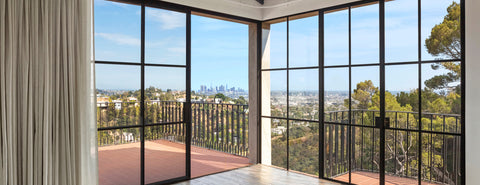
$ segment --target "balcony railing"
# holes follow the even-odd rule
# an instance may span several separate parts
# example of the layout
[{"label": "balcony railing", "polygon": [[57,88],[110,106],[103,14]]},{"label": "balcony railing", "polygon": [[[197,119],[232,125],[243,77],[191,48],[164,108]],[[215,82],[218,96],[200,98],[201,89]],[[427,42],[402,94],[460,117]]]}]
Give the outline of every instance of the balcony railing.
[{"label": "balcony railing", "polygon": [[[192,103],[192,145],[245,157],[248,155],[248,105],[232,104],[198,103]],[[99,130],[98,137],[98,146],[102,146],[136,142],[140,142],[140,130],[134,128],[140,125],[139,106],[139,102],[105,102],[101,103],[97,103],[97,122]],[[145,140],[156,140],[160,139],[183,143],[185,142],[186,128],[184,121],[184,102],[166,101],[147,101],[145,111]]]},{"label": "balcony railing", "polygon": [[[448,114],[422,113],[421,125],[418,112],[386,111],[386,117],[390,118],[389,128],[386,132],[385,170],[388,175],[410,178],[418,178],[419,151],[421,154],[421,160],[422,180],[445,184],[458,184],[461,177],[460,162],[460,115]],[[333,178],[347,173],[351,164],[352,171],[360,171],[379,172],[379,150],[380,132],[375,126],[375,118],[379,116],[379,111],[373,110],[352,110],[351,132],[348,132],[349,120],[349,111],[331,111],[325,113],[324,143],[325,175]],[[248,155],[248,105],[204,103],[192,103],[192,145],[245,157]],[[139,125],[139,102],[110,102],[97,104],[97,122],[99,130],[98,146],[102,146],[136,142],[140,141],[139,129],[134,128]],[[169,101],[147,101],[145,111],[146,115],[145,140],[152,140],[162,139],[181,143],[185,143],[185,125],[183,121],[184,103]],[[419,133],[421,133],[421,147],[419,148]],[[125,129],[116,129],[118,126]],[[350,142],[355,142],[351,146]],[[352,147],[349,151],[348,146]]]},{"label": "balcony railing", "polygon": [[[390,119],[390,125],[386,132],[385,170],[387,175],[418,179],[418,173],[419,151],[421,155],[421,180],[442,184],[459,184],[461,171],[460,170],[461,158],[460,115],[450,114],[423,113],[420,121],[418,112],[386,111],[386,117]],[[375,128],[375,118],[379,116],[379,111],[373,110],[352,110],[351,133],[348,132],[349,111],[335,111],[325,112],[325,172],[328,177],[335,177],[348,173],[349,165],[349,157],[352,171],[360,171],[379,172],[379,140],[380,130]],[[419,134],[421,132],[421,147],[419,148]],[[348,146],[353,147],[348,151]],[[350,141],[355,143],[350,145]],[[351,155],[347,152],[351,151]]]}]

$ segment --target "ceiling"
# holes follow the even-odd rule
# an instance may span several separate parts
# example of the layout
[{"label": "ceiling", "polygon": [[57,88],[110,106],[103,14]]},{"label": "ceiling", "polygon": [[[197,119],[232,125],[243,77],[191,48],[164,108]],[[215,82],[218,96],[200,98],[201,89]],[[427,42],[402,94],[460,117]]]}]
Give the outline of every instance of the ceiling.
[{"label": "ceiling", "polygon": [[256,0],[162,0],[164,1],[209,10],[229,14],[248,18],[258,20],[265,20],[294,14],[323,8],[348,3],[360,0],[265,0],[263,5]]},{"label": "ceiling", "polygon": [[[277,7],[286,6],[296,3],[299,3],[303,0],[217,0],[220,1],[224,1],[236,4],[240,6],[244,6],[257,9],[264,9],[273,8]],[[262,4],[259,2],[263,2],[263,4]]]}]

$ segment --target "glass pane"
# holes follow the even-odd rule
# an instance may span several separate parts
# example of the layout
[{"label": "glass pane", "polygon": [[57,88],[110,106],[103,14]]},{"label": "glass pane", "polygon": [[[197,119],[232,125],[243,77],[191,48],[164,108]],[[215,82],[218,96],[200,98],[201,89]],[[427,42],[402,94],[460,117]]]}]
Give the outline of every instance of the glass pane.
[{"label": "glass pane", "polygon": [[325,122],[336,123],[348,123],[348,117],[349,109],[348,105],[349,91],[349,68],[326,68],[324,71],[325,80],[324,81],[324,85],[325,91],[324,96],[324,107],[325,111],[324,118]]},{"label": "glass pane", "polygon": [[459,0],[422,0],[422,53],[422,60],[451,59],[461,59],[461,31],[460,20],[461,10]]},{"label": "glass pane", "polygon": [[297,67],[318,66],[318,14],[313,16],[294,20],[290,19],[289,26],[289,67]]},{"label": "glass pane", "polygon": [[206,102],[208,101],[213,102],[215,95],[221,96],[221,101],[228,103],[238,103],[243,104],[248,103],[248,25],[206,17],[192,15],[192,79],[192,89],[197,91],[191,94],[194,101]]},{"label": "glass pane", "polygon": [[352,51],[351,56],[352,60],[352,64],[360,64],[375,63],[379,63],[379,4],[374,4],[372,5],[356,7],[351,8],[351,37]]},{"label": "glass pane", "polygon": [[290,121],[289,136],[289,168],[292,170],[301,172],[317,176],[319,175],[318,160],[319,156],[319,131],[319,123],[315,122],[310,122]]},{"label": "glass pane", "polygon": [[319,110],[318,77],[318,69],[307,69],[305,70],[290,70],[289,73],[289,114],[289,118],[301,119],[306,120],[318,120]]},{"label": "glass pane", "polygon": [[206,17],[199,15],[192,15],[192,70],[191,74],[192,96],[192,148],[192,176],[196,177],[233,169],[248,165],[248,128],[248,52],[249,40],[248,25],[223,19],[218,19],[210,17]]},{"label": "glass pane", "polygon": [[419,159],[418,150],[418,144],[419,136],[418,132],[406,131],[391,130],[387,129],[385,135],[386,133],[385,150],[385,177],[386,181],[391,182],[401,182],[406,185],[409,184],[418,184],[418,157]]},{"label": "glass pane", "polygon": [[145,128],[145,180],[146,184],[167,180],[174,178],[186,176],[186,161],[185,128],[185,124],[174,124],[154,126],[149,126]]},{"label": "glass pane", "polygon": [[269,68],[286,68],[287,66],[287,26],[286,22],[279,22],[281,23],[277,23],[269,25],[269,29],[268,36],[266,35],[264,30],[263,38],[267,37],[267,44],[269,40],[270,42],[269,46],[270,50],[270,56],[269,65],[265,64],[265,60],[263,60],[262,68],[266,69]]},{"label": "glass pane", "polygon": [[373,128],[357,127],[353,126],[352,129],[352,141],[354,141],[354,150],[352,150],[352,166],[351,183],[356,184],[380,184],[379,168],[380,156],[380,129]]},{"label": "glass pane", "polygon": [[262,118],[262,122],[265,124],[270,124],[271,126],[271,164],[275,166],[287,169],[287,120],[279,119]]},{"label": "glass pane", "polygon": [[385,81],[386,87],[385,98],[386,108],[385,106],[386,113],[386,117],[390,119],[390,128],[400,128],[418,130],[418,102],[419,104],[418,95],[418,63],[413,65],[400,65],[386,66],[385,71]]},{"label": "glass pane", "polygon": [[[400,65],[386,66],[385,73],[386,74],[385,81],[386,85],[385,100],[386,105],[385,107],[387,120],[389,118],[389,126],[387,127],[385,141],[385,164],[386,180],[392,182],[397,182],[400,180],[406,184],[418,184],[418,171],[418,161],[419,157],[418,150],[418,142],[419,138],[418,129],[419,124],[418,105],[418,64],[412,65]],[[391,130],[388,128],[397,128],[406,129],[406,131]]]},{"label": "glass pane", "polygon": [[349,155],[348,151],[349,141],[348,127],[343,125],[325,124],[324,127],[324,142],[324,169],[326,177],[341,181],[348,183],[349,181]]},{"label": "glass pane", "polygon": [[141,124],[139,120],[140,112],[138,107],[140,102],[138,101],[140,97],[140,67],[134,66],[111,65],[103,64],[96,64],[95,67],[96,76],[97,110],[97,128],[133,125],[137,125]]},{"label": "glass pane", "polygon": [[141,11],[141,6],[136,5],[120,3],[104,0],[95,0],[94,20],[95,24],[95,60],[105,61],[128,62],[140,63],[140,56],[141,16],[139,12]]},{"label": "glass pane", "polygon": [[186,82],[185,78],[186,68],[161,67],[146,67],[145,70],[145,120],[147,124],[169,123],[168,125],[150,126],[145,128],[145,179],[146,183],[151,183],[186,176],[185,165],[185,124],[177,122],[183,122],[183,118],[184,114],[183,109],[186,99],[185,94]]},{"label": "glass pane", "polygon": [[[352,92],[352,124],[358,125],[375,126],[375,119],[380,116],[379,111],[380,106],[379,102],[380,98],[379,87],[379,66],[371,66],[369,67],[355,67],[351,69]],[[359,127],[354,126],[352,129],[352,139],[354,146],[352,152],[352,175],[351,182],[357,184],[379,184],[379,172],[380,149],[379,145],[380,137],[380,129],[375,128]],[[367,178],[362,178],[366,176]]]},{"label": "glass pane", "polygon": [[422,98],[422,129],[427,130],[450,133],[460,133],[461,107],[461,86],[460,81],[461,71],[460,62],[448,62],[444,63],[422,64],[422,79],[423,83]]},{"label": "glass pane", "polygon": [[[331,124],[325,124],[324,129],[324,160],[325,158],[324,166],[325,176],[331,178],[348,183],[349,181],[349,155],[348,151],[349,141],[348,129],[347,126]],[[348,108],[349,88],[349,68],[328,68],[324,70],[325,80],[325,96],[324,100],[325,114],[325,123],[337,123],[348,124],[349,118],[348,114],[349,112]]]},{"label": "glass pane", "polygon": [[263,71],[262,74],[262,116],[282,117],[287,118],[287,82],[286,71]]},{"label": "glass pane", "polygon": [[425,183],[432,182],[443,182],[449,184],[461,184],[458,162],[461,158],[459,149],[460,145],[460,136],[447,135],[453,133],[461,133],[461,86],[460,81],[461,71],[460,62],[446,62],[448,63],[422,64],[422,122],[422,130],[441,132],[446,134],[422,134],[423,145],[422,150],[422,162],[423,166],[422,177]]},{"label": "glass pane", "polygon": [[369,67],[356,67],[352,68],[352,78],[351,76],[352,84],[352,90],[351,94],[352,98],[352,123],[360,125],[365,125],[374,126],[374,119],[379,116],[380,101],[379,82],[379,67],[375,66]]},{"label": "glass pane", "polygon": [[418,0],[400,0],[398,1],[386,1],[385,6],[385,58],[386,62],[393,62],[418,61]]},{"label": "glass pane", "polygon": [[165,64],[186,65],[186,14],[178,12],[146,7],[145,12],[145,62],[148,63]]},{"label": "glass pane", "polygon": [[140,151],[140,128],[129,128],[127,129],[120,129],[101,131],[97,131],[98,143],[98,155],[99,185],[121,185],[140,184],[140,162],[141,158]]},{"label": "glass pane", "polygon": [[457,185],[462,184],[461,179],[462,172],[461,167],[461,137],[443,134],[432,134],[422,133],[422,184],[446,184]]},{"label": "glass pane", "polygon": [[[242,105],[225,104],[203,103],[197,102],[192,104],[192,176],[197,177],[210,174],[241,167],[249,165],[248,154],[248,105]],[[216,161],[214,162],[206,162],[208,161]]]},{"label": "glass pane", "polygon": [[335,11],[337,12],[328,13],[324,15],[324,61],[325,59],[324,66],[337,65],[349,65],[349,15],[348,10]]},{"label": "glass pane", "polygon": [[146,107],[145,112],[145,120],[147,124],[161,123],[166,122],[183,122],[183,106],[186,100],[186,74],[186,68],[162,67],[145,67],[145,103]]}]

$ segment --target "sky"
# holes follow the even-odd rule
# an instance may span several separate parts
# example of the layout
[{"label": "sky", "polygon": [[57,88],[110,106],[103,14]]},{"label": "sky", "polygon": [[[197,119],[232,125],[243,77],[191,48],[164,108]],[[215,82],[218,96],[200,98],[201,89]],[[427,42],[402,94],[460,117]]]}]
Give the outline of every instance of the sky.
[{"label": "sky", "polygon": [[[214,86],[226,85],[237,88],[248,89],[248,25],[192,15],[192,58],[191,62],[192,72],[192,90],[200,90],[200,85]],[[140,25],[140,6],[128,5],[100,0],[95,0],[95,59],[99,61],[140,62],[140,38],[141,34]],[[145,63],[163,64],[186,65],[186,14],[172,11],[150,8],[146,7],[145,40]],[[102,89],[123,89],[127,90],[140,88],[140,67],[136,66],[108,65],[96,64],[96,87]],[[155,67],[147,66],[145,70],[145,87],[153,86],[163,89],[186,90],[185,68],[171,67]]]},{"label": "sky", "polygon": [[[198,90],[201,85],[214,86],[225,85],[248,89],[248,25],[192,15],[192,90]],[[140,6],[130,5],[99,0],[95,0],[95,59],[103,61],[140,62]],[[186,65],[186,17],[184,13],[151,8],[146,8],[145,55],[145,63]],[[418,60],[418,43],[417,0],[398,0],[386,2],[385,36],[386,46],[385,54],[386,62],[405,62]],[[351,14],[352,35],[351,39],[352,49],[351,54],[352,64],[379,63],[378,4],[352,9]],[[289,67],[306,67],[318,65],[318,16],[289,21]],[[348,10],[325,14],[325,65],[345,65],[349,62],[348,37]],[[140,85],[140,68],[136,66],[108,65],[96,64],[96,84],[99,89],[138,89]],[[153,86],[164,89],[185,90],[185,68],[163,67],[147,67],[145,79],[146,87]],[[408,91],[418,87],[418,65],[400,66],[386,66],[386,89],[392,91]],[[452,0],[422,0],[421,41],[425,41],[434,25],[441,23]],[[270,37],[271,47],[271,68],[286,68],[287,47],[286,22],[271,25]],[[291,90],[316,90],[318,86],[318,69],[293,70],[289,73]],[[325,90],[348,90],[348,69],[336,68],[325,69]],[[361,81],[372,80],[378,87],[379,81],[379,68],[375,67],[352,67],[352,86]],[[286,89],[286,71],[271,72],[271,90],[282,90]],[[427,64],[422,66],[422,80],[447,72],[443,70],[433,70]],[[422,60],[431,60],[436,59],[428,53],[422,42],[421,52]]]}]

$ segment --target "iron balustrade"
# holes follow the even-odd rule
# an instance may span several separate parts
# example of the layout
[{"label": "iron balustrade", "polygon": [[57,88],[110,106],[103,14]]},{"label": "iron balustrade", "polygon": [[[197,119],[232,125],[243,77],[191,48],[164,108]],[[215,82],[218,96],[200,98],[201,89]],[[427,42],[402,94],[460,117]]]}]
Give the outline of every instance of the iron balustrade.
[{"label": "iron balustrade", "polygon": [[[198,103],[192,103],[192,132],[191,145],[219,151],[240,156],[247,157],[248,153],[248,105],[234,104]],[[136,142],[140,142],[140,136],[139,129],[141,125],[139,121],[139,102],[105,102],[97,104],[98,146],[103,146]],[[179,143],[185,143],[186,129],[184,118],[185,102],[167,101],[157,101],[146,101],[145,116],[145,140],[166,140]]]},{"label": "iron balustrade", "polygon": [[[386,175],[413,178],[418,178],[418,137],[422,132],[422,180],[447,184],[459,184],[461,177],[460,165],[461,165],[460,115],[452,114],[422,113],[422,121],[420,125],[419,121],[418,112],[394,111],[386,111],[386,117],[390,118],[390,126],[386,133]],[[324,137],[325,144],[324,153],[324,168],[325,176],[332,178],[348,173],[349,159],[351,158],[352,171],[358,171],[379,172],[379,131],[374,122],[375,118],[379,116],[379,110],[366,110],[352,109],[351,125],[348,120],[350,111],[327,111],[324,115],[325,120]],[[248,105],[204,103],[192,103],[192,145],[245,157],[248,155]],[[106,102],[97,104],[98,146],[102,146],[140,142],[139,102]],[[147,101],[145,110],[146,116],[145,140],[168,140],[172,142],[185,143],[185,124],[183,120],[184,103],[172,101]],[[352,126],[351,133],[348,132],[348,127]],[[351,154],[347,153],[351,145]]]},{"label": "iron balustrade", "polygon": [[[456,114],[422,113],[421,125],[418,112],[394,111],[386,111],[386,117],[390,119],[390,127],[386,130],[385,173],[387,175],[418,179],[418,138],[421,132],[422,140],[421,148],[422,166],[422,180],[443,184],[459,184],[461,180],[461,128],[460,124],[461,116]],[[352,109],[351,125],[348,120],[350,111],[325,111],[325,128],[324,171],[326,177],[332,178],[349,173],[349,159],[351,159],[352,171],[363,171],[379,173],[379,147],[379,129],[375,126],[374,119],[379,116],[379,110],[364,110]],[[352,133],[347,133],[350,125]],[[351,145],[351,154],[347,153]]]}]

